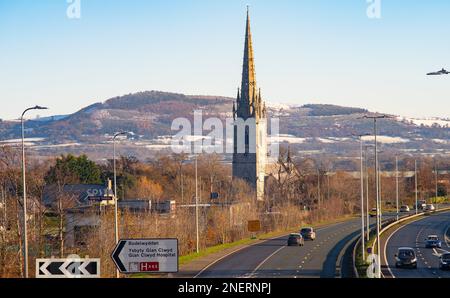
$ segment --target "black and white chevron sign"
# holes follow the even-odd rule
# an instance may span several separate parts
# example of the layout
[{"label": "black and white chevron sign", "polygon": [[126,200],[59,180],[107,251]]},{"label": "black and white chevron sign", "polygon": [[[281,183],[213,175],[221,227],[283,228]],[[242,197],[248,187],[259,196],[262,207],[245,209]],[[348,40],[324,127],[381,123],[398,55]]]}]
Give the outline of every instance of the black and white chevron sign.
[{"label": "black and white chevron sign", "polygon": [[100,259],[92,259],[72,258],[60,259],[53,258],[49,259],[36,259],[36,278],[100,278]]}]

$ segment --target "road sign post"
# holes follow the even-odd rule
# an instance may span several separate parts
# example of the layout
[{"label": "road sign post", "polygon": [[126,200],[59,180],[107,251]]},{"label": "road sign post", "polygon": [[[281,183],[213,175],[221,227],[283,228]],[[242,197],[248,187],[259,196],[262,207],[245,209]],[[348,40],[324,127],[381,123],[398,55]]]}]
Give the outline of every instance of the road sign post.
[{"label": "road sign post", "polygon": [[258,220],[250,220],[252,221],[248,221],[248,231],[252,233],[252,237],[250,238],[255,239],[256,237],[256,233],[260,231],[261,231],[261,222]]},{"label": "road sign post", "polygon": [[96,259],[73,257],[68,257],[70,258],[60,259],[53,258],[47,259],[36,259],[36,278],[100,278],[100,259]]},{"label": "road sign post", "polygon": [[258,220],[250,220],[252,221],[248,221],[248,231],[251,232],[259,232],[261,229],[261,222]]},{"label": "road sign post", "polygon": [[178,273],[178,239],[125,239],[119,241],[111,256],[118,270],[123,274],[142,273]]}]

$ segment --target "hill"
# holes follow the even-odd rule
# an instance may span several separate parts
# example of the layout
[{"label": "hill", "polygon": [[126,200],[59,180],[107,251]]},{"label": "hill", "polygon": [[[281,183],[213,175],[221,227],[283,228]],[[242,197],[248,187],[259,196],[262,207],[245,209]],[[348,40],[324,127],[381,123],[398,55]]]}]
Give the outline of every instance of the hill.
[{"label": "hill", "polygon": [[[170,138],[174,133],[171,129],[172,121],[181,116],[192,120],[194,110],[203,110],[204,117],[217,117],[223,120],[231,115],[233,99],[219,96],[197,96],[155,91],[146,91],[112,98],[102,103],[95,103],[70,115],[48,117],[27,121],[27,140],[41,155],[51,155],[69,152],[74,153],[85,152],[99,159],[105,156],[110,146],[111,135],[118,131],[133,131],[134,137],[125,146],[127,153],[143,157],[150,157],[155,151],[168,149]],[[346,155],[355,150],[356,134],[365,132],[370,133],[373,129],[372,121],[359,119],[364,115],[370,113],[367,109],[329,105],[306,104],[302,106],[273,104],[268,104],[269,116],[280,118],[280,139],[294,148],[300,154],[322,153]],[[438,118],[434,121],[422,122],[398,116],[393,118],[380,121],[379,129],[380,141],[386,147],[406,152],[435,153],[450,153],[450,121]],[[20,137],[20,123],[12,121],[0,121],[0,139],[3,143],[12,144]]]}]

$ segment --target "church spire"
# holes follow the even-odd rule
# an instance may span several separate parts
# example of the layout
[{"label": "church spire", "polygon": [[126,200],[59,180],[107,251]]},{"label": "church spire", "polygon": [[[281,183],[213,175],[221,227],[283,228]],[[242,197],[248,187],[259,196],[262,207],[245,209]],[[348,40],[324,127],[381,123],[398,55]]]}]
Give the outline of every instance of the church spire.
[{"label": "church spire", "polygon": [[[252,106],[255,95],[254,93],[256,89],[256,79],[254,63],[254,59],[252,39],[250,23],[250,18],[249,9],[247,5],[247,13],[246,30],[244,52],[243,69],[242,74],[242,78],[241,99],[243,104],[248,107]],[[247,111],[250,112],[250,110]]]}]

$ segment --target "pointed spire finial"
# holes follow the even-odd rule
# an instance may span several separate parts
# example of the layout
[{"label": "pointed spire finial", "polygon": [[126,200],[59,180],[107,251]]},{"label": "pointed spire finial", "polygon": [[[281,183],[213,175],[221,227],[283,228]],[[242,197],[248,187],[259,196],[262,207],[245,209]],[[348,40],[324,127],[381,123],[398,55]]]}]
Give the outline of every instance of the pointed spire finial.
[{"label": "pointed spire finial", "polygon": [[237,110],[241,111],[239,107],[240,104],[245,106],[247,108],[241,110],[247,114],[242,116],[245,118],[250,117],[255,115],[259,118],[262,113],[261,98],[260,92],[257,86],[255,70],[255,65],[251,30],[250,17],[250,7],[251,6],[247,5],[247,18],[246,23],[245,34],[244,55],[243,59],[242,80],[240,92],[240,102],[237,103]]}]

